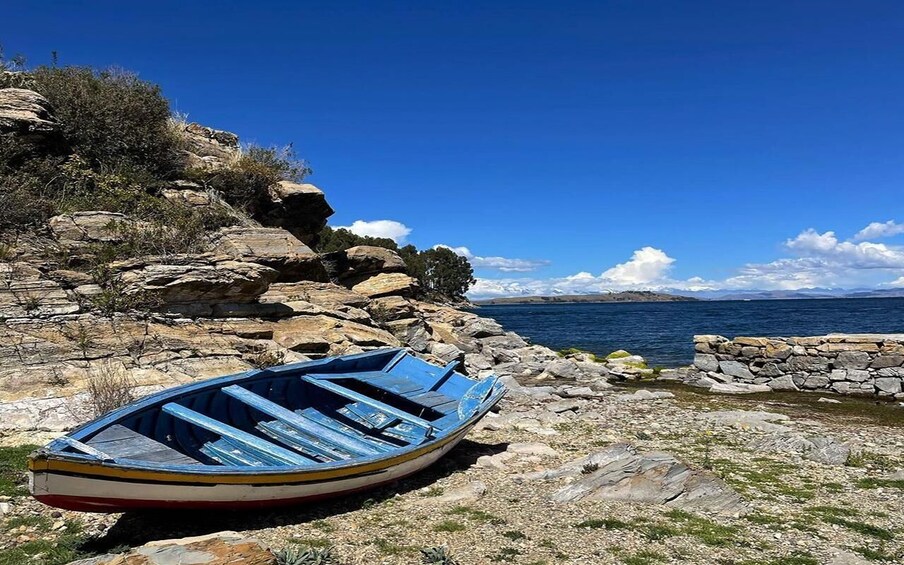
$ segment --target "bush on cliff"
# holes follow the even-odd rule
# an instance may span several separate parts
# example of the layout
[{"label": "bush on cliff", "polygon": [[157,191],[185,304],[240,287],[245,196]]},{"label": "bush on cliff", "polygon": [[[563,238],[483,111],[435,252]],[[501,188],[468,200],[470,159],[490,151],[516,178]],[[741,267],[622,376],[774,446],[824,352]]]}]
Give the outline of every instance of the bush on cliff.
[{"label": "bush on cliff", "polygon": [[[164,208],[153,194],[165,180],[178,174],[180,169],[179,140],[169,124],[169,106],[158,87],[124,71],[98,71],[85,67],[44,67],[25,72],[0,74],[0,87],[26,86],[47,98],[60,125],[60,131],[53,143],[14,136],[0,139],[0,230],[20,230],[41,225],[53,214],[88,209],[102,209],[130,214],[146,219],[163,215]],[[0,61],[0,71],[10,67],[8,63]],[[14,79],[15,84],[3,83]]]},{"label": "bush on cliff", "polygon": [[386,248],[397,252],[401,252],[394,240],[387,238],[380,238],[357,235],[344,228],[333,229],[327,225],[320,233],[318,239],[317,251],[321,253],[328,253],[342,251],[360,245],[367,245]]},{"label": "bush on cliff", "polygon": [[260,219],[266,214],[271,203],[270,188],[282,180],[300,182],[312,171],[304,161],[298,159],[290,146],[282,148],[266,148],[252,145],[244,148],[237,157],[228,167],[214,170],[193,169],[185,172],[186,177],[220,193],[227,202],[255,218]]},{"label": "bush on cliff", "polygon": [[[23,87],[34,90],[49,100],[62,129],[54,144],[15,136],[0,138],[0,231],[20,231],[43,227],[50,216],[84,210],[104,210],[123,213],[145,222],[143,229],[122,234],[123,243],[99,250],[101,255],[120,258],[152,253],[163,254],[199,251],[206,232],[236,222],[226,210],[217,206],[201,209],[191,209],[159,197],[157,193],[167,180],[183,176],[184,163],[180,154],[181,139],[173,127],[168,103],[157,86],[125,71],[117,70],[98,71],[87,67],[39,67],[30,71],[2,72],[12,68],[23,68],[0,59],[0,87]],[[252,157],[268,162],[270,169],[279,167],[272,157],[252,152]]]},{"label": "bush on cliff", "polygon": [[157,85],[142,80],[135,74],[122,70],[97,70],[80,66],[54,67],[41,66],[31,71],[35,90],[47,98],[61,124],[64,136],[74,152],[95,171],[111,172],[151,181],[169,178],[180,171],[179,139],[170,126],[170,107]]}]

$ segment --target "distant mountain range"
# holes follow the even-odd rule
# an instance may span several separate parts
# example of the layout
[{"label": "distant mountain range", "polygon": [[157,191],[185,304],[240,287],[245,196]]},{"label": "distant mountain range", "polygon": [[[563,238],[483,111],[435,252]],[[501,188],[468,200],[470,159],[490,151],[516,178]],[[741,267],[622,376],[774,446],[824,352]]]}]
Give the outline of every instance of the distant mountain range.
[{"label": "distant mountain range", "polygon": [[476,305],[533,304],[558,303],[596,303],[619,302],[667,302],[709,300],[777,300],[858,298],[889,298],[904,297],[904,288],[888,289],[846,289],[813,288],[809,289],[787,290],[713,291],[700,291],[670,290],[665,292],[655,291],[628,291],[597,294],[562,294],[551,296],[518,296],[477,300],[471,301]]},{"label": "distant mountain range", "polygon": [[703,299],[714,300],[779,300],[802,299],[870,298],[887,298],[904,297],[904,288],[888,289],[843,289],[813,288],[811,289],[762,291],[762,290],[739,291],[727,293],[723,291],[710,291],[694,293],[687,293]]},{"label": "distant mountain range", "polygon": [[697,301],[697,298],[685,296],[648,291],[626,291],[601,294],[560,295],[550,296],[523,296],[477,300],[472,303],[479,305],[526,304],[557,303],[592,303],[615,302],[658,302]]}]

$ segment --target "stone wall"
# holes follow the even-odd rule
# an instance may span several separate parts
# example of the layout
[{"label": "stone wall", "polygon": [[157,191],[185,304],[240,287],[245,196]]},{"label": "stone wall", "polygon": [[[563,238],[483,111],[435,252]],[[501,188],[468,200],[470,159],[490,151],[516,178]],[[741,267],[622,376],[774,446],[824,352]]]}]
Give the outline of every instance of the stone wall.
[{"label": "stone wall", "polygon": [[844,394],[874,395],[904,399],[904,334],[831,334],[824,336],[782,338],[737,337],[732,340],[716,335],[699,335],[694,337],[696,381],[701,386],[723,383],[758,386],[763,390],[834,392]]}]

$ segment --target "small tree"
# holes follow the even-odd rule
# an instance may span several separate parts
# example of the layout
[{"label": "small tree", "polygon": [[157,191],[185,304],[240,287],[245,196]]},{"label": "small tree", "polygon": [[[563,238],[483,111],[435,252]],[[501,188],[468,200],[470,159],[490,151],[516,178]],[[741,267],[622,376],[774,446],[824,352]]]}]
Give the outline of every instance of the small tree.
[{"label": "small tree", "polygon": [[467,259],[446,248],[441,247],[424,251],[420,253],[424,266],[424,274],[421,283],[427,291],[432,294],[459,300],[464,299],[465,294],[472,284],[476,282],[473,276],[473,270]]}]

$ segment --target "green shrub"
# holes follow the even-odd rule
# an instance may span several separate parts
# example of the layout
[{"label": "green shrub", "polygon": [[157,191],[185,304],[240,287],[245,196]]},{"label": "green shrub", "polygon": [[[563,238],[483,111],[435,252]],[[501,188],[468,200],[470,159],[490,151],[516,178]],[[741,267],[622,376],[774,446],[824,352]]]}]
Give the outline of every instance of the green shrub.
[{"label": "green shrub", "polygon": [[335,562],[330,548],[323,549],[319,548],[303,548],[295,546],[290,546],[279,551],[276,555],[276,559],[277,565],[327,565]]},{"label": "green shrub", "polygon": [[39,447],[36,445],[25,445],[16,447],[0,447],[0,496],[23,496],[27,494],[26,461],[28,455]]},{"label": "green shrub", "polygon": [[368,245],[386,248],[401,253],[401,251],[393,239],[385,238],[378,238],[366,236],[360,236],[349,231],[343,228],[334,229],[326,225],[318,236],[317,251],[321,253],[330,253],[344,250],[361,245]]},{"label": "green shrub", "polygon": [[170,109],[158,86],[140,79],[136,74],[117,69],[99,71],[87,67],[69,66],[60,68],[43,66],[31,71],[36,91],[48,98],[62,127],[63,134],[75,153],[88,162],[92,169],[99,171],[129,171],[149,173],[157,178],[168,178],[181,168],[178,150],[178,139],[169,126]]},{"label": "green shrub", "polygon": [[442,546],[437,547],[425,548],[420,550],[422,555],[423,563],[427,565],[458,565],[451,553],[448,549]]}]

